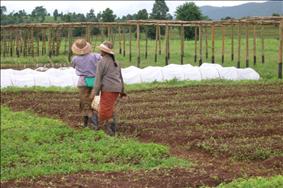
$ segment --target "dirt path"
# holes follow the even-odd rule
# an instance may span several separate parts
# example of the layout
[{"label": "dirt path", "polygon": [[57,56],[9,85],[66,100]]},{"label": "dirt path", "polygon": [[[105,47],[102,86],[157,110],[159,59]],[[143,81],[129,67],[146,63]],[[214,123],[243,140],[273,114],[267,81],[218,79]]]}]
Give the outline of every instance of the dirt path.
[{"label": "dirt path", "polygon": [[[7,187],[11,186],[30,187],[45,187],[49,186],[78,187],[128,187],[195,187],[203,185],[215,186],[222,182],[245,176],[269,176],[278,174],[283,172],[283,158],[278,155],[283,153],[283,117],[283,86],[276,84],[260,84],[256,85],[218,86],[198,86],[185,88],[156,90],[136,92],[132,92],[128,101],[120,104],[118,109],[119,113],[119,134],[134,137],[144,142],[154,142],[169,145],[172,154],[187,159],[195,161],[196,167],[186,170],[182,169],[162,170],[131,172],[105,173],[92,173],[86,172],[74,174],[43,177],[32,180],[2,182],[0,186]],[[40,115],[61,119],[74,128],[79,128],[80,120],[78,113],[78,93],[28,92],[20,92],[18,93],[1,93],[1,103],[9,106],[14,110],[30,110]]]}]

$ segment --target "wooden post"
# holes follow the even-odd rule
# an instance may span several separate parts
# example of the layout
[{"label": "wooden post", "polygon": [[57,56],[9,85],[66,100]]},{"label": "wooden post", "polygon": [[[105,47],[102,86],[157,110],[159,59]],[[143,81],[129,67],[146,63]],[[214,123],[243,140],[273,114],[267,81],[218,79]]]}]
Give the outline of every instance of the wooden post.
[{"label": "wooden post", "polygon": [[9,38],[10,42],[9,40],[10,48],[9,46],[10,57],[13,57],[13,36],[14,38],[13,33],[15,32],[10,31],[9,35],[10,37]]},{"label": "wooden post", "polygon": [[111,40],[110,31],[110,26],[108,26],[107,29],[107,35],[109,42]]},{"label": "wooden post", "polygon": [[249,67],[249,28],[247,23],[246,28],[246,67]]},{"label": "wooden post", "polygon": [[16,42],[16,56],[19,57],[20,57],[20,53],[19,44],[20,39],[19,35],[19,31],[20,30],[16,31],[16,40],[15,38]]},{"label": "wooden post", "polygon": [[131,63],[132,57],[131,49],[132,47],[132,35],[131,26],[129,26],[129,60]]},{"label": "wooden post", "polygon": [[44,28],[42,31],[42,55],[45,55],[46,53],[46,31]]},{"label": "wooden post", "polygon": [[203,61],[202,58],[202,25],[200,25],[199,28],[199,45],[200,43],[199,50],[199,67],[201,65]]},{"label": "wooden post", "polygon": [[262,24],[261,29],[261,50],[262,60],[262,64],[266,63],[265,62],[264,49],[264,27]]},{"label": "wooden post", "polygon": [[61,42],[61,29],[58,29],[56,33],[56,50],[55,48],[56,52],[56,56],[58,56],[60,52]]},{"label": "wooden post", "polygon": [[27,32],[28,31],[24,30],[23,37],[23,53],[24,57],[27,56]]},{"label": "wooden post", "polygon": [[123,30],[123,55],[125,58],[126,53],[125,40],[125,29],[124,26],[122,32]]},{"label": "wooden post", "polygon": [[197,42],[198,38],[197,40],[198,36],[197,31],[197,27],[195,27],[195,41],[194,45],[195,43],[194,47],[195,45],[195,50],[194,61],[196,64],[197,58]]},{"label": "wooden post", "polygon": [[69,43],[68,54],[68,61],[71,62],[72,50],[71,51],[72,43],[72,28],[68,28],[68,39]]},{"label": "wooden post", "polygon": [[283,41],[283,20],[281,19],[279,27],[279,45],[278,60],[278,78],[281,79],[282,79],[282,57]]},{"label": "wooden post", "polygon": [[86,39],[90,44],[91,42],[90,38],[91,32],[91,27],[90,26],[86,26],[85,30],[86,28]]},{"label": "wooden post", "polygon": [[215,50],[215,26],[213,23],[211,26],[211,33],[212,47],[212,63],[215,63],[215,58],[214,54]]},{"label": "wooden post", "polygon": [[254,25],[253,28],[253,51],[254,61],[254,65],[256,65],[256,25]]},{"label": "wooden post", "polygon": [[145,30],[145,38],[146,42],[145,47],[145,59],[147,59],[148,55],[148,30],[147,26],[144,26]]},{"label": "wooden post", "polygon": [[240,68],[240,62],[241,58],[240,54],[241,48],[241,26],[242,25],[238,24],[238,55],[237,68]]},{"label": "wooden post", "polygon": [[64,37],[65,35],[64,40],[65,38],[64,43],[64,54],[67,54],[67,47],[68,39],[65,32],[64,33]]},{"label": "wooden post", "polygon": [[34,57],[34,29],[33,28],[29,31],[31,31],[30,35],[31,39],[30,37],[31,43],[31,49],[32,57]]},{"label": "wooden post", "polygon": [[121,41],[121,28],[119,25],[118,29],[119,39],[119,54],[122,54],[122,50]]},{"label": "wooden post", "polygon": [[104,36],[104,29],[101,25],[100,29],[101,41],[102,42],[103,42],[105,37]]},{"label": "wooden post", "polygon": [[231,28],[231,61],[234,61],[234,25],[232,25]]},{"label": "wooden post", "polygon": [[208,36],[207,27],[205,27],[205,42],[206,48],[205,46],[206,49],[206,53],[205,51],[206,55],[206,60],[208,60]]},{"label": "wooden post", "polygon": [[48,53],[50,58],[52,55],[52,48],[51,50],[52,44],[52,29],[49,29],[48,34]]},{"label": "wooden post", "polygon": [[168,46],[168,41],[169,31],[169,27],[170,26],[166,25],[166,30],[165,39],[166,39],[165,46],[165,65],[168,65],[169,64],[168,51],[169,51]]},{"label": "wooden post", "polygon": [[136,38],[137,42],[136,40],[137,45],[136,43],[137,47],[137,67],[140,67],[140,26],[138,23],[137,25],[136,31],[137,35],[137,40]]},{"label": "wooden post", "polygon": [[39,53],[40,49],[39,50],[40,46],[40,42],[39,31],[40,31],[39,29],[36,33],[36,40],[37,44],[36,53],[38,57],[40,55],[40,51]]},{"label": "wooden post", "polygon": [[224,64],[224,60],[225,48],[225,26],[223,25],[221,26],[222,34],[222,56],[221,60],[222,64]]},{"label": "wooden post", "polygon": [[159,24],[158,27],[158,36],[159,50],[159,55],[161,55],[161,30]]},{"label": "wooden post", "polygon": [[155,35],[156,33],[155,38],[155,60],[153,61],[157,62],[157,55],[158,41],[158,27],[160,26],[156,25],[155,29],[156,29]]},{"label": "wooden post", "polygon": [[170,61],[170,36],[171,28],[169,25],[168,30],[168,45],[167,43],[168,47],[168,64]]},{"label": "wooden post", "polygon": [[185,41],[184,36],[184,27],[185,26],[181,25],[180,32],[181,47],[181,54],[180,52],[181,56],[181,64],[184,64],[183,60],[184,58],[184,39]]}]

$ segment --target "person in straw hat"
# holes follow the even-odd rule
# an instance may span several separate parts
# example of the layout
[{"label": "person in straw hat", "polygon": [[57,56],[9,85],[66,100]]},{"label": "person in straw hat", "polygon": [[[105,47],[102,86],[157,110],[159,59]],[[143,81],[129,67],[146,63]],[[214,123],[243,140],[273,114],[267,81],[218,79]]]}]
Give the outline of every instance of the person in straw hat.
[{"label": "person in straw hat", "polygon": [[115,60],[115,54],[112,50],[113,46],[110,41],[106,41],[96,47],[101,51],[102,60],[97,63],[96,77],[94,91],[93,95],[100,96],[100,102],[98,111],[98,115],[96,123],[109,135],[114,135],[116,131],[116,123],[114,115],[114,110],[116,102],[118,97],[126,97],[124,90],[124,84],[120,66]]},{"label": "person in straw hat", "polygon": [[79,79],[77,85],[79,89],[80,103],[80,110],[82,114],[83,118],[83,126],[86,128],[91,121],[92,123],[93,128],[96,128],[94,123],[92,122],[92,118],[94,114],[94,113],[91,107],[92,98],[91,97],[91,91],[94,90],[94,84],[95,80],[97,63],[101,58],[100,54],[92,53],[91,52],[91,45],[84,39],[77,39],[73,44],[71,48],[73,53],[75,56],[72,57],[72,64],[76,71],[76,73],[79,77]]}]

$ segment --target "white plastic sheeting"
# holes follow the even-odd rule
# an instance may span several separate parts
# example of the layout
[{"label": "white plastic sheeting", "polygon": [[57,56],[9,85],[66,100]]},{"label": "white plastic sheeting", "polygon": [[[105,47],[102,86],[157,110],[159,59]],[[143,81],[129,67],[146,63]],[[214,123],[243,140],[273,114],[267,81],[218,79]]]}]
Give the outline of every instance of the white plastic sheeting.
[{"label": "white plastic sheeting", "polygon": [[[122,69],[125,84],[146,83],[156,81],[163,81],[175,79],[180,80],[199,80],[214,79],[237,80],[258,80],[260,77],[258,73],[251,68],[246,68],[240,69],[233,67],[223,67],[218,64],[214,64],[204,63],[199,67],[195,67],[189,64],[183,65],[170,64],[170,65],[163,67],[156,67],[150,66],[142,69],[132,66]],[[59,69],[51,68],[44,71],[43,67],[36,70],[28,69],[21,70],[5,69],[1,69],[1,87],[3,88],[9,86],[27,87],[32,86],[57,86],[61,87],[70,86],[75,87],[78,81],[78,77],[75,73],[75,69],[68,67],[64,68],[57,68]]]}]

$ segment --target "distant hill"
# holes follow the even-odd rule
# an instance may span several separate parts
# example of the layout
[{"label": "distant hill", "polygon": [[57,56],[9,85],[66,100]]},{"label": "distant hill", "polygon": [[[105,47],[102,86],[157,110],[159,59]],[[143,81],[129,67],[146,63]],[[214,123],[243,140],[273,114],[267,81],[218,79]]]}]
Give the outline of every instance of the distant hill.
[{"label": "distant hill", "polygon": [[236,6],[230,7],[222,7],[204,6],[200,7],[201,11],[202,11],[203,15],[207,16],[211,19],[216,20],[220,20],[220,19],[228,16],[231,17],[235,18],[239,18],[247,16],[270,16],[274,13],[278,13],[283,16],[283,1],[266,1],[268,2],[258,3],[248,3]]}]

